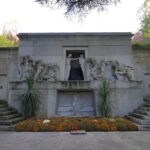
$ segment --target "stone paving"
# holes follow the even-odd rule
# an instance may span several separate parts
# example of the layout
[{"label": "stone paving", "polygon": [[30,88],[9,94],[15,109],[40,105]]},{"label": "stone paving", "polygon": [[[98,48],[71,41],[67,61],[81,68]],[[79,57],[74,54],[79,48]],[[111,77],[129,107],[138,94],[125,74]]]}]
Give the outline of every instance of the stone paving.
[{"label": "stone paving", "polygon": [[66,133],[44,132],[35,133],[31,132],[0,132],[0,150],[150,150],[150,132],[96,132],[90,132],[86,134],[88,135],[70,135],[70,133]]}]

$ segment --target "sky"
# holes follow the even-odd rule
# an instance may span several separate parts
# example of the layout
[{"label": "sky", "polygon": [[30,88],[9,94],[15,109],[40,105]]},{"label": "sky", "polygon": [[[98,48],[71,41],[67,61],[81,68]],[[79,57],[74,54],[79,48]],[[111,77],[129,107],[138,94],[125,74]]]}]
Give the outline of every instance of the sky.
[{"label": "sky", "polygon": [[137,32],[140,27],[140,21],[138,17],[138,11],[142,4],[143,4],[144,0],[121,0],[121,4],[120,2],[117,6],[109,6],[106,11],[102,12],[100,12],[92,11],[84,20],[80,21],[70,16],[70,18],[66,18],[64,15],[64,9],[52,9],[45,7],[42,6],[32,0],[0,0],[0,33],[2,33],[4,25],[9,27],[10,23],[16,25],[18,30],[18,34],[20,32],[130,32],[134,33]]}]

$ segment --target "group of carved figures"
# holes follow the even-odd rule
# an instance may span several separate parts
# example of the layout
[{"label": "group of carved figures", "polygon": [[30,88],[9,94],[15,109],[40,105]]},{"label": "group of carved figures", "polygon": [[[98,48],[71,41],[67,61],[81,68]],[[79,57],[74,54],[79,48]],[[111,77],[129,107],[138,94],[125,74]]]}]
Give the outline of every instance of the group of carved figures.
[{"label": "group of carved figures", "polygon": [[44,63],[40,60],[34,60],[29,56],[24,56],[19,58],[18,69],[19,74],[18,79],[19,80],[25,80],[27,78],[31,78],[37,81],[45,81],[43,80],[51,81],[55,81],[57,77],[58,67],[56,64],[46,64]]},{"label": "group of carved figures", "polygon": [[98,64],[97,61],[94,59],[89,58],[89,59],[86,60],[87,65],[88,65],[90,77],[90,80],[99,80],[103,79],[118,80],[126,80],[131,81],[135,80],[134,77],[134,69],[132,67],[125,64],[121,64],[117,61],[109,61],[101,60]]},{"label": "group of carved figures", "polygon": [[71,61],[76,60],[80,61],[79,62],[80,67],[83,75],[83,79],[87,78],[86,77],[86,63],[84,57],[84,56],[82,53],[79,58],[72,58],[72,54],[68,54],[67,59],[66,57],[65,71],[65,80],[68,80],[69,78],[69,77],[71,70]]},{"label": "group of carved figures", "polygon": [[[65,80],[68,80],[71,69],[71,60],[78,60],[79,62],[80,67],[82,71],[84,79],[94,80],[110,79],[111,80],[126,80],[130,81],[135,80],[134,77],[134,69],[131,67],[125,64],[121,64],[117,61],[108,61],[102,60],[98,63],[95,59],[91,58],[84,59],[84,55],[81,54],[79,58],[72,58],[72,54],[68,54],[67,59],[66,57],[65,72]],[[44,63],[40,60],[34,60],[30,57],[28,56],[24,56],[19,58],[18,70],[19,72],[18,80],[24,80],[29,77],[37,81],[45,81],[43,80],[50,81],[57,81],[58,71],[59,68],[57,64],[51,64],[53,63],[47,64]]]},{"label": "group of carved figures", "polygon": [[84,59],[84,55],[81,54],[79,58],[73,58],[72,59],[72,54],[68,54],[67,58],[66,59],[66,71],[65,69],[66,75],[65,74],[66,80],[68,80],[71,68],[70,62],[72,61],[70,60],[76,60],[78,59],[79,61],[80,66],[83,73],[84,79],[95,80],[109,79],[112,80],[126,80],[130,81],[135,80],[134,77],[134,69],[132,67],[125,64],[121,64],[117,61],[108,61],[102,60],[98,63],[95,59],[91,58]]}]

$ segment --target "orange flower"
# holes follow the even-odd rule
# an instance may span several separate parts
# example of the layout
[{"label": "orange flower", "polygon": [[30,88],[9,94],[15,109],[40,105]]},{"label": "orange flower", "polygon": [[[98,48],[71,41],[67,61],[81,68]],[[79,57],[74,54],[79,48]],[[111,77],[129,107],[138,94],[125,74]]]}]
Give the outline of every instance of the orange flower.
[{"label": "orange flower", "polygon": [[100,130],[103,131],[109,131],[109,125],[106,123],[104,123],[100,125]]},{"label": "orange flower", "polygon": [[38,126],[34,126],[36,127],[33,127],[33,132],[38,132],[39,131],[39,127]]},{"label": "orange flower", "polygon": [[117,127],[115,126],[110,126],[110,131],[117,131]]},{"label": "orange flower", "polygon": [[66,131],[77,130],[96,131],[137,131],[137,126],[130,121],[126,119],[118,117],[110,118],[91,117],[80,117],[76,118],[72,117],[51,117],[53,118],[49,118],[46,120],[52,120],[48,123],[44,123],[43,125],[43,121],[46,119],[35,118],[28,119],[24,121],[17,124],[15,128],[17,132],[18,131],[32,131],[36,132],[41,131],[59,131],[57,132]]}]

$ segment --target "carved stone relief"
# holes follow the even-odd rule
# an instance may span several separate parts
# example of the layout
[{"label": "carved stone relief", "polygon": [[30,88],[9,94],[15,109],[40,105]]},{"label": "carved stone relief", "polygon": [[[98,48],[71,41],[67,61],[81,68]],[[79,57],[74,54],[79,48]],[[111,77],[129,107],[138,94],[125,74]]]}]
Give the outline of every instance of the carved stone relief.
[{"label": "carved stone relief", "polygon": [[40,60],[34,60],[30,57],[28,56],[24,56],[19,58],[18,70],[19,74],[18,76],[18,80],[24,80],[29,77],[32,78],[37,81],[45,81],[43,80],[49,81],[53,81],[57,80],[57,76],[59,67],[58,68],[57,64],[51,64],[53,63],[47,64],[44,63]]},{"label": "carved stone relief", "polygon": [[112,79],[117,80],[126,80],[131,81],[135,80],[134,77],[134,69],[132,67],[125,64],[121,64],[117,61],[108,61],[102,60],[98,63],[95,59],[89,58],[87,60],[86,58],[86,63],[89,71],[88,71],[90,80],[96,80],[107,79],[114,80]]},{"label": "carved stone relief", "polygon": [[[135,80],[134,77],[134,69],[130,66],[126,64],[122,64],[115,60],[111,61],[102,60],[99,62],[92,58],[89,58],[85,59],[82,55],[78,58],[72,58],[71,54],[70,53],[66,59],[65,76],[67,81],[70,73],[71,66],[70,65],[70,61],[73,59],[78,59],[79,61],[80,66],[83,73],[83,77],[88,76],[89,80],[100,80],[104,79],[115,80],[120,80],[118,81],[124,80],[122,81],[126,80],[130,81]],[[57,79],[59,68],[57,64],[49,63],[51,64],[46,64],[44,63],[40,60],[34,60],[29,56],[24,56],[19,58],[18,69],[19,74],[18,76],[18,80],[24,80],[28,77],[32,78],[37,81],[45,81],[43,80],[50,81],[56,81]]]},{"label": "carved stone relief", "polygon": [[[80,54],[80,56],[75,58],[73,58],[71,53],[70,52],[66,58],[65,67],[65,79],[66,81],[71,80],[85,80],[86,78],[86,62],[83,54]],[[77,62],[75,63],[73,64],[75,65],[70,65],[74,63],[71,62]]]},{"label": "carved stone relief", "polygon": [[86,92],[59,92],[58,95],[58,100],[57,115],[62,116],[77,116],[75,117],[84,116],[94,116],[95,114],[95,109],[94,104],[93,93],[89,91],[84,91]]},{"label": "carved stone relief", "polygon": [[105,68],[105,64],[106,65],[104,61],[102,61],[98,64],[96,60],[94,59],[88,58],[86,61],[87,65],[89,72],[88,70],[89,75],[88,75],[91,81],[92,80],[98,80],[105,79],[106,78],[105,71],[104,72]]}]

